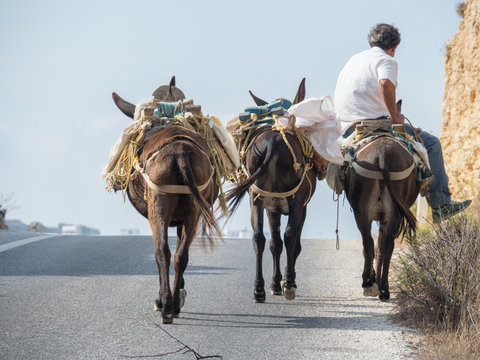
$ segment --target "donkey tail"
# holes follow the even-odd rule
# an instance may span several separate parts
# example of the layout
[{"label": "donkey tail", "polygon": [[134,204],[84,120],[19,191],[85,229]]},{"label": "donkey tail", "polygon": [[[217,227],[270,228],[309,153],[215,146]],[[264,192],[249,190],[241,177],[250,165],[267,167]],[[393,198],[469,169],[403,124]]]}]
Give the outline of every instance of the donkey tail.
[{"label": "donkey tail", "polygon": [[228,219],[235,212],[244,196],[250,187],[260,176],[266,172],[268,165],[271,160],[273,156],[273,152],[270,146],[269,148],[268,146],[266,154],[262,162],[255,172],[246,179],[240,182],[233,188],[229,190],[226,194],[225,200],[228,204]]},{"label": "donkey tail", "polygon": [[177,159],[177,163],[182,179],[189,188],[192,194],[193,201],[199,207],[202,223],[202,236],[208,240],[211,246],[213,246],[215,237],[222,238],[222,233],[219,225],[214,215],[210,205],[200,193],[195,183],[193,172],[191,164],[185,157],[179,156]]},{"label": "donkey tail", "polygon": [[388,167],[385,163],[385,161],[380,161],[380,169],[384,179],[387,188],[396,208],[397,208],[401,218],[401,224],[395,236],[396,237],[402,234],[403,236],[407,235],[411,237],[415,235],[417,222],[416,218],[410,210],[408,206],[401,200],[393,189],[392,182],[390,177],[390,173]]}]

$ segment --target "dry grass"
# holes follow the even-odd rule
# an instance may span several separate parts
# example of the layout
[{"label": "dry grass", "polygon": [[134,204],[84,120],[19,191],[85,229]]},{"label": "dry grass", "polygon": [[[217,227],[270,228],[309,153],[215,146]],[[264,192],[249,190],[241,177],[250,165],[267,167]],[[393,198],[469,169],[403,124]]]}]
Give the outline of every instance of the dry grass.
[{"label": "dry grass", "polygon": [[480,222],[477,216],[462,214],[437,226],[427,226],[419,230],[416,239],[405,239],[396,267],[398,296],[399,312],[398,317],[404,324],[414,328],[425,334],[425,345],[418,350],[418,359],[480,359]]},{"label": "dry grass", "polygon": [[480,333],[461,330],[453,332],[449,331],[444,331],[438,332],[425,336],[424,346],[418,349],[416,356],[416,359],[421,360],[449,360],[453,359],[464,360],[476,360],[480,359],[480,349],[479,345]]}]

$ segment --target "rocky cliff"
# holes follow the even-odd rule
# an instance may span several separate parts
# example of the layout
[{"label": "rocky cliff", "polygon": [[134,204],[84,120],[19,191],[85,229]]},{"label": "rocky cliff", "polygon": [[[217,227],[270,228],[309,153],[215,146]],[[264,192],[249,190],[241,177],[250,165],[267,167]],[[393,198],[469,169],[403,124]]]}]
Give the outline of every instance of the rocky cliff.
[{"label": "rocky cliff", "polygon": [[472,197],[480,194],[480,0],[467,0],[459,6],[459,14],[464,17],[460,22],[458,31],[447,43],[445,55],[445,85],[443,107],[443,117],[441,141],[443,146],[446,167],[450,180],[450,186],[455,198]]}]

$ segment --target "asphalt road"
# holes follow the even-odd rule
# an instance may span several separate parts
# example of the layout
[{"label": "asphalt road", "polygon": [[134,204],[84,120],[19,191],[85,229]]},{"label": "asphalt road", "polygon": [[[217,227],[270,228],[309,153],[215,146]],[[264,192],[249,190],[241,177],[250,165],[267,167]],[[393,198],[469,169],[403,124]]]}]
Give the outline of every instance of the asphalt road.
[{"label": "asphalt road", "polygon": [[[171,325],[162,325],[159,313],[152,309],[158,290],[158,279],[151,237],[65,236],[38,238],[36,234],[0,231],[0,359],[103,359],[148,358],[167,359],[190,359],[217,355],[227,359],[405,359],[412,355],[411,344],[416,338],[410,331],[389,322],[388,315],[395,305],[362,296],[361,282],[362,254],[360,240],[343,240],[338,252],[333,240],[302,240],[303,249],[297,264],[297,298],[292,301],[268,294],[266,304],[254,304],[253,299],[254,255],[250,239],[227,239],[210,252],[195,246],[190,251],[190,262],[185,275],[187,298],[180,317]],[[268,249],[264,257],[264,276],[268,284],[271,276],[271,257]]]}]

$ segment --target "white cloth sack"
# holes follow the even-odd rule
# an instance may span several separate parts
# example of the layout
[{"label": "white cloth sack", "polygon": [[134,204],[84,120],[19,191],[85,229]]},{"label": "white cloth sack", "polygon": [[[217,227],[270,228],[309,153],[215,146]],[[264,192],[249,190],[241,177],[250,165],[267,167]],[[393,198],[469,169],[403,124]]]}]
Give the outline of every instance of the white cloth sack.
[{"label": "white cloth sack", "polygon": [[413,149],[415,150],[416,154],[418,154],[421,159],[430,170],[431,168],[429,163],[428,154],[428,153],[426,149],[423,144],[412,139],[410,139],[410,141],[412,144]]},{"label": "white cloth sack", "polygon": [[148,129],[151,125],[150,121],[142,124],[141,119],[141,110],[149,104],[147,103],[141,103],[136,105],[133,123],[124,130],[116,142],[112,147],[110,152],[109,160],[107,166],[103,170],[101,176],[108,181],[108,178],[111,177],[111,174],[124,150],[126,146],[127,146],[133,135],[137,130],[139,126],[147,127]]},{"label": "white cloth sack", "polygon": [[336,116],[332,99],[328,95],[321,98],[309,98],[299,103],[294,105],[287,110],[287,114],[296,116],[295,126],[301,129],[309,138],[312,143],[314,150],[327,160],[340,165],[343,164],[343,157],[336,141],[342,133],[340,122]]},{"label": "white cloth sack", "polygon": [[224,125],[215,117],[211,117],[211,122],[209,122],[210,127],[212,127],[215,135],[220,142],[227,154],[231,161],[234,165],[237,170],[240,166],[240,161],[239,154],[232,136],[226,129]]}]

